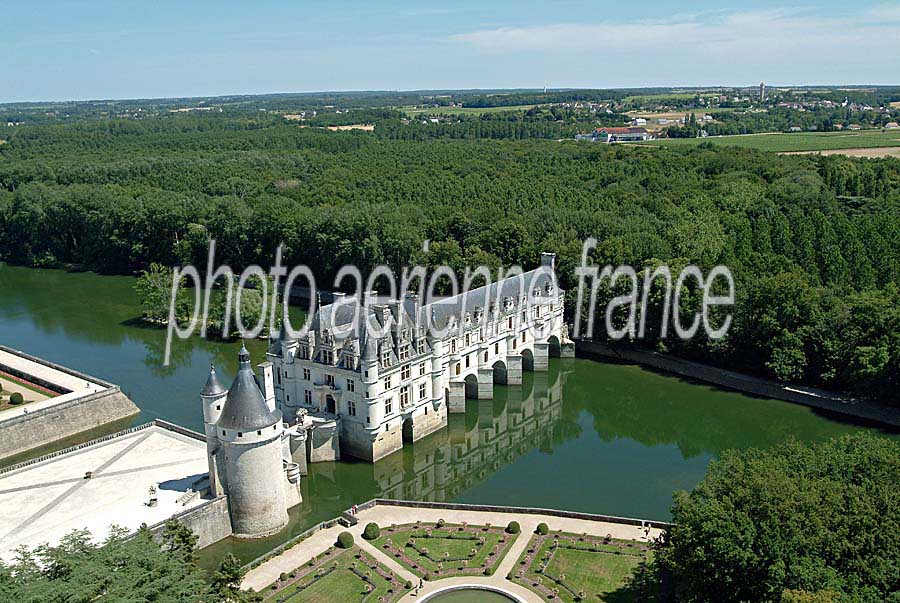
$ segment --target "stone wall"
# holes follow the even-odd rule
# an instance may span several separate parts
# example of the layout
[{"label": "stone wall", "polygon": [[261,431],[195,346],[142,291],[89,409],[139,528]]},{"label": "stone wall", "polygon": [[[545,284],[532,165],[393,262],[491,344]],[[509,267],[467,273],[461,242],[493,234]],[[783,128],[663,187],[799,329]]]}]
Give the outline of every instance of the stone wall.
[{"label": "stone wall", "polygon": [[21,453],[101,426],[137,414],[140,410],[116,385],[105,390],[61,402],[57,404],[37,409],[0,421],[0,459]]},{"label": "stone wall", "polygon": [[746,393],[777,399],[900,427],[900,409],[815,388],[782,384],[772,381],[717,368],[712,366],[646,350],[622,347],[614,347],[598,342],[579,339],[575,343],[578,356],[601,358],[639,364]]},{"label": "stone wall", "polygon": [[[199,537],[197,548],[203,548],[232,535],[232,528],[230,520],[227,497],[220,496],[171,518],[180,521]],[[158,539],[162,534],[166,522],[161,522],[150,527],[151,531]]]}]

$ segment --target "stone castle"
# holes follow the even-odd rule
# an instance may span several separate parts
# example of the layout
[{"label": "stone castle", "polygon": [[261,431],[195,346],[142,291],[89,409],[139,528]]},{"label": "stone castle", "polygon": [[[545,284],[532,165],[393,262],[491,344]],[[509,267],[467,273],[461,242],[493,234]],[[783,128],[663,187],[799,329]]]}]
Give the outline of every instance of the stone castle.
[{"label": "stone castle", "polygon": [[210,492],[214,496],[227,495],[232,535],[248,538],[266,537],[281,530],[288,522],[287,509],[301,502],[299,466],[290,459],[288,439],[280,410],[276,408],[272,386],[264,382],[262,391],[250,363],[249,352],[242,346],[237,374],[227,390],[220,381],[214,367],[210,371],[207,381],[201,392],[209,469]]},{"label": "stone castle", "polygon": [[374,462],[447,425],[448,413],[465,412],[465,398],[492,399],[494,383],[521,385],[523,370],[547,371],[549,355],[572,356],[575,352],[564,321],[564,292],[556,288],[554,254],[544,253],[538,269],[428,304],[421,304],[416,296],[380,302],[373,296],[366,304],[338,293],[331,304],[317,308],[305,337],[292,339],[285,328],[271,340],[263,370],[266,398],[273,397],[287,424],[289,456],[305,474],[307,462],[338,460],[343,454]]}]

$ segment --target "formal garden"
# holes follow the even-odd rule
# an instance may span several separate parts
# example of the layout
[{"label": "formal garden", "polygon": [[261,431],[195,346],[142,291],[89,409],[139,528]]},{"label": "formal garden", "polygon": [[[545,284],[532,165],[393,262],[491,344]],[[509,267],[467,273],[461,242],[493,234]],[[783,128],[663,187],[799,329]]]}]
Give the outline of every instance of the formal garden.
[{"label": "formal garden", "polygon": [[414,585],[402,580],[354,544],[350,533],[342,533],[337,545],[310,559],[307,564],[279,577],[265,594],[265,603],[395,603]]},{"label": "formal garden", "polygon": [[583,601],[630,602],[655,600],[656,586],[638,583],[653,555],[650,543],[615,539],[610,536],[603,537],[552,531],[542,522],[507,578],[532,590],[548,601],[572,603]]},{"label": "formal garden", "polygon": [[364,535],[375,546],[415,574],[426,580],[435,580],[455,576],[491,576],[520,532],[519,524],[513,521],[505,527],[486,525],[450,524],[440,520],[435,523],[418,522],[413,524],[393,525],[380,530],[373,524],[369,524]]}]

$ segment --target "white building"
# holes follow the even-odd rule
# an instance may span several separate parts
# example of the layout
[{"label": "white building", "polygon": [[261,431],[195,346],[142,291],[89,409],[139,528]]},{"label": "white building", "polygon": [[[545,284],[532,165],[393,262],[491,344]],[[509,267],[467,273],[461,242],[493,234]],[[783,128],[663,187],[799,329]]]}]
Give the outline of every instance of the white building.
[{"label": "white building", "polygon": [[317,309],[305,338],[291,339],[284,330],[270,343],[266,381],[273,377],[276,401],[293,433],[292,455],[295,460],[304,455],[309,462],[336,459],[343,453],[373,462],[447,425],[447,412],[465,412],[465,398],[492,399],[494,383],[521,384],[523,370],[546,371],[549,355],[574,355],[563,318],[564,292],[556,288],[553,254],[542,254],[542,266],[530,272],[425,305],[414,295],[402,300],[381,301],[371,296],[365,302],[336,293],[334,303]]}]

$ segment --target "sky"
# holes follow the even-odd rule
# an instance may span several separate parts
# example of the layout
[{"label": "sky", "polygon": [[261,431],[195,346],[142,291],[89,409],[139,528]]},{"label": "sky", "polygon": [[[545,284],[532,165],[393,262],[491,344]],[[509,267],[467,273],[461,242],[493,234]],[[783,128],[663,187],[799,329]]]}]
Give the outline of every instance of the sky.
[{"label": "sky", "polygon": [[638,2],[609,1],[457,0],[438,3],[385,0],[308,2],[303,0],[151,0],[41,0],[0,0],[0,102],[175,97],[336,90],[403,90],[489,88],[694,86],[717,85],[888,84],[900,84],[900,0],[849,3],[829,0],[785,6],[784,2],[642,0]]}]

